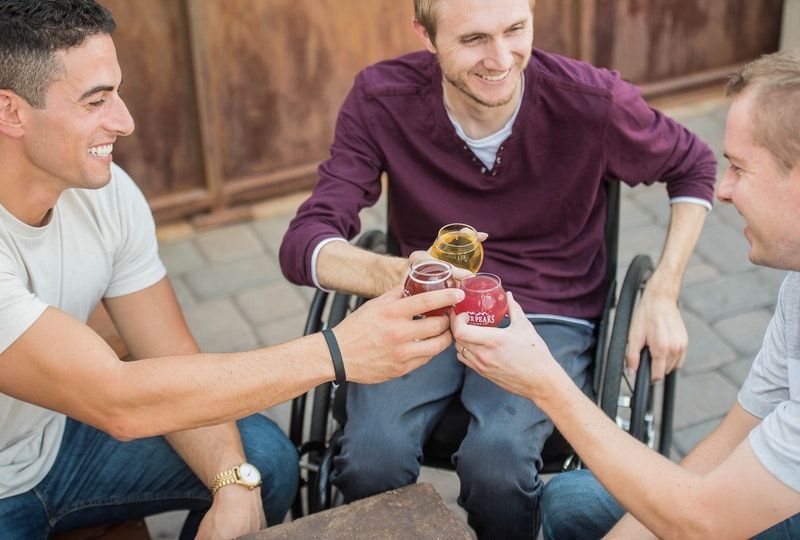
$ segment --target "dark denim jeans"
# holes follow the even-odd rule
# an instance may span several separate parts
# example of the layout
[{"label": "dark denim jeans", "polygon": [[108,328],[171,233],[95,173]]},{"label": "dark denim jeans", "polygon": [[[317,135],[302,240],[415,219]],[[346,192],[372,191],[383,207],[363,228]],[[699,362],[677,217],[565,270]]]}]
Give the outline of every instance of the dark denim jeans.
[{"label": "dark denim jeans", "polygon": [[[36,487],[25,493],[0,500],[0,536],[4,539],[44,539],[54,532],[112,522],[118,522],[167,511],[190,509],[181,537],[193,538],[203,516],[210,506],[212,500],[207,487],[202,483],[162,437],[151,437],[128,442],[121,442],[94,428],[68,418],[57,458],[49,473]],[[247,460],[258,467],[263,477],[262,496],[269,525],[281,523],[292,501],[298,483],[298,460],[295,448],[276,425],[262,415],[254,415],[238,421]]]},{"label": "dark denim jeans", "polygon": [[[602,538],[624,515],[625,511],[588,470],[581,470],[556,475],[545,487],[541,500],[542,528],[545,540],[582,540],[594,538]],[[796,515],[755,536],[756,540],[775,540],[800,538],[800,515]]]}]

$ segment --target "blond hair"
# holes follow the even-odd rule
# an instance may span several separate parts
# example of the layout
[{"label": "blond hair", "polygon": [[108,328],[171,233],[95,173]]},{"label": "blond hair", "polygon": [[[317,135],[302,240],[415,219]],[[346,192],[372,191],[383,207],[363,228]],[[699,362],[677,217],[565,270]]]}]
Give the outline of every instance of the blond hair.
[{"label": "blond hair", "polygon": [[[436,28],[436,7],[440,0],[414,0],[414,7],[415,17],[427,32],[430,38],[431,42],[435,42]],[[530,4],[531,12],[533,12],[535,6],[536,0],[529,0]]]},{"label": "blond hair", "polygon": [[754,94],[754,112],[752,118],[755,134],[756,142],[772,153],[785,173],[791,172],[800,160],[800,48],[765,55],[746,65],[729,80],[726,89],[726,96],[739,96],[749,87]]}]

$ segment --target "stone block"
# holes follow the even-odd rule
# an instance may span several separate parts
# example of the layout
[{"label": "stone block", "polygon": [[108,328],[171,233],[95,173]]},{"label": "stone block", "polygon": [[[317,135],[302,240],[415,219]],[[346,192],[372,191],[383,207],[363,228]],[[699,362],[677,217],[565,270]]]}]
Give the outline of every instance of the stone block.
[{"label": "stone block", "polygon": [[228,226],[199,235],[195,239],[196,244],[207,260],[213,263],[226,263],[261,255],[264,250],[256,235],[249,225],[243,224]]},{"label": "stone block", "polygon": [[698,262],[696,263],[691,263],[688,265],[684,274],[683,285],[684,287],[695,284],[706,282],[716,278],[719,276],[719,271],[712,265],[702,262]]},{"label": "stone block", "polygon": [[267,247],[271,251],[277,256],[281,244],[290,222],[294,218],[294,213],[272,217],[254,222],[252,226],[262,241]]},{"label": "stone block", "polygon": [[200,347],[203,352],[232,352],[257,348],[259,344],[257,339],[250,327],[229,298],[195,304],[183,311],[188,324]]},{"label": "stone block", "polygon": [[456,539],[471,540],[471,533],[446,506],[430,484],[416,484],[377,495],[280,525],[243,537],[247,540],[269,540],[307,538],[331,540],[338,539],[355,540],[379,538],[385,540],[411,540]]},{"label": "stone block", "polygon": [[713,223],[704,227],[695,250],[724,274],[742,272],[755,269],[755,265],[748,261],[749,245],[742,232],[726,224],[719,224]]},{"label": "stone block", "polygon": [[272,321],[279,321],[298,314],[307,312],[308,304],[305,297],[300,294],[295,287],[285,281],[278,280],[263,286],[247,290],[240,293],[235,296],[237,304],[250,322],[256,325],[263,325]]},{"label": "stone block", "polygon": [[772,312],[765,310],[756,310],[721,320],[714,324],[714,329],[728,342],[733,346],[740,356],[754,356],[761,346],[766,329],[772,316]]},{"label": "stone block", "polygon": [[183,309],[187,308],[196,304],[197,301],[184,281],[181,277],[170,277],[170,281],[179,303]]},{"label": "stone block", "polygon": [[707,437],[720,423],[723,417],[719,417],[675,432],[673,436],[674,445],[681,454],[685,456],[696,447],[698,443]]},{"label": "stone block", "polygon": [[283,343],[302,336],[304,330],[307,314],[301,313],[296,315],[287,317],[283,319],[275,321],[263,326],[258,329],[258,334],[263,344],[269,346]]},{"label": "stone block", "polygon": [[771,287],[767,285],[759,272],[754,270],[749,272],[728,275],[706,282],[684,287],[681,297],[684,306],[692,310],[707,322],[713,323],[723,318],[731,317],[738,314],[760,309],[770,309],[774,301],[775,296]]},{"label": "stone block", "polygon": [[231,295],[250,288],[283,278],[278,269],[276,260],[263,254],[229,263],[215,265],[195,271],[185,275],[185,279],[191,290],[199,299],[204,300]]},{"label": "stone block", "polygon": [[674,429],[680,430],[711,420],[719,418],[726,414],[735,401],[738,389],[728,380],[716,372],[711,372],[693,375],[681,372],[677,384]]},{"label": "stone block", "polygon": [[205,266],[207,262],[202,256],[197,248],[190,239],[173,242],[159,243],[159,255],[167,270],[168,274],[173,275],[179,275],[199,269]]},{"label": "stone block", "polygon": [[683,371],[688,374],[706,372],[736,360],[737,356],[733,349],[719,338],[705,322],[691,313],[683,312],[683,317],[689,337],[689,343]]},{"label": "stone block", "polygon": [[643,209],[635,200],[630,197],[621,197],[620,206],[620,230],[626,231],[649,225],[654,224],[654,217]]},{"label": "stone block", "polygon": [[720,371],[733,382],[737,388],[741,388],[749,372],[755,358],[755,356],[751,356],[753,357],[741,359],[725,366]]}]

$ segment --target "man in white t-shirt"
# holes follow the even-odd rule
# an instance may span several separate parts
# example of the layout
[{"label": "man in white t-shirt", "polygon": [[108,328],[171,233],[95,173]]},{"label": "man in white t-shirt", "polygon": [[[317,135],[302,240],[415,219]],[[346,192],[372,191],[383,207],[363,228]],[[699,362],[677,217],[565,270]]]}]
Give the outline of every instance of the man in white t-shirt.
[{"label": "man in white t-shirt", "polygon": [[[231,354],[201,354],[183,318],[157,252],[153,218],[142,194],[127,173],[112,163],[113,143],[133,131],[134,123],[118,93],[122,78],[111,35],[116,24],[108,11],[93,0],[0,0],[0,535],[4,538],[45,538],[55,531],[132,518],[173,509],[190,509],[184,536],[236,537],[282,521],[299,481],[296,450],[272,422],[255,413],[335,378],[368,383],[381,382],[413,370],[450,344],[449,322],[443,317],[413,320],[413,314],[456,303],[463,294],[451,289],[404,299],[397,289],[369,303],[325,336],[315,335],[270,348]],[[103,340],[84,324],[102,301],[136,362],[121,362]]]},{"label": "man in white t-shirt", "polygon": [[507,389],[535,401],[554,422],[592,472],[585,470],[558,475],[545,487],[542,503],[544,537],[557,539],[609,537],[617,538],[688,537],[717,538],[800,538],[800,218],[800,49],[767,55],[743,68],[728,84],[728,95],[733,96],[725,136],[725,154],[731,165],[716,191],[720,201],[733,204],[745,220],[744,234],[750,245],[749,259],[754,263],[790,271],[780,290],[777,306],[760,350],[735,404],[719,427],[703,441],[677,466],[639,443],[618,428],[582,394],[555,361],[540,337],[532,330],[518,304],[510,300],[512,322],[508,330],[470,328],[461,317],[453,319],[452,327],[460,360]]}]

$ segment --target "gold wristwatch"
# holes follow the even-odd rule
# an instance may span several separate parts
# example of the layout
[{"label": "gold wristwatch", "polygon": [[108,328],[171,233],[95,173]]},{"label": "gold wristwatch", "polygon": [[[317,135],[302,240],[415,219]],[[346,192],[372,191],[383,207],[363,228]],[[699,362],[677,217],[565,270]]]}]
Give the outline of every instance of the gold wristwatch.
[{"label": "gold wristwatch", "polygon": [[209,488],[213,497],[219,489],[227,485],[234,484],[239,484],[251,490],[261,485],[261,475],[257,468],[251,464],[247,463],[243,463],[238,466],[219,473],[215,476],[210,484]]}]

